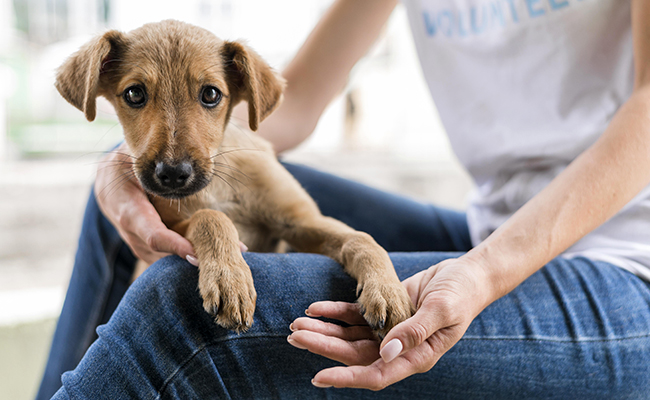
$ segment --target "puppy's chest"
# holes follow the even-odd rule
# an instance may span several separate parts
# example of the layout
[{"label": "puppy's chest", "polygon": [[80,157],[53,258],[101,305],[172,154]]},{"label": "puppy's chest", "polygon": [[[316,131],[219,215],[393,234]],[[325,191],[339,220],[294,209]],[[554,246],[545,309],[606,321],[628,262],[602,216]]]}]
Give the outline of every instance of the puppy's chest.
[{"label": "puppy's chest", "polygon": [[194,209],[190,210],[191,214],[201,209],[205,209],[207,208],[223,212],[225,214],[231,219],[237,215],[245,214],[244,208],[239,197],[236,193],[222,193],[218,191],[214,192],[208,192],[207,190],[203,197],[203,201],[194,205]]},{"label": "puppy's chest", "polygon": [[273,236],[271,231],[256,217],[254,211],[246,206],[237,195],[229,198],[223,198],[215,197],[203,208],[208,208],[220,211],[227,215],[235,226],[238,232],[240,241],[244,243],[251,251],[262,252],[278,252],[279,240]]},{"label": "puppy's chest", "polygon": [[273,237],[269,229],[256,217],[254,212],[238,194],[220,187],[221,190],[206,190],[194,196],[179,201],[173,200],[168,204],[161,202],[154,203],[161,216],[163,221],[168,227],[172,228],[177,224],[188,219],[196,212],[203,209],[213,209],[224,213],[234,224],[238,232],[240,240],[252,251],[265,252],[277,252],[279,241]]},{"label": "puppy's chest", "polygon": [[228,191],[211,191],[205,190],[194,197],[181,200],[181,204],[179,208],[177,218],[184,220],[188,219],[196,212],[203,209],[210,209],[222,212],[225,214],[234,222],[238,220],[245,220],[251,218],[250,211],[246,210],[239,196],[235,193]]}]

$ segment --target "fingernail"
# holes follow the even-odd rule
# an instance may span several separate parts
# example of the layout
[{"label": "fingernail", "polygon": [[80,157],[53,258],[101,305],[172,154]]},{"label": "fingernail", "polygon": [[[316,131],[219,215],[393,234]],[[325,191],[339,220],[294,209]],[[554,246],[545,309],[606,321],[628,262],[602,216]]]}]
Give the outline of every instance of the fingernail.
[{"label": "fingernail", "polygon": [[309,309],[307,309],[306,308],[305,313],[307,316],[311,316],[311,312],[310,314]]},{"label": "fingernail", "polygon": [[291,337],[291,335],[290,334],[287,338],[288,343],[297,348],[300,349],[306,350],[307,348],[301,345],[294,341]]},{"label": "fingernail", "polygon": [[313,385],[319,388],[327,388],[332,387],[332,385],[328,385],[316,382],[313,378],[311,381],[311,382]]},{"label": "fingernail", "polygon": [[403,349],[403,345],[399,339],[393,339],[385,345],[381,351],[380,350],[380,355],[385,363],[388,363],[396,358],[400,354]]},{"label": "fingernail", "polygon": [[289,327],[289,329],[293,332],[295,332],[295,329],[293,323],[291,323]]},{"label": "fingernail", "polygon": [[241,252],[246,252],[248,251],[248,247],[242,242],[240,240],[239,244]]},{"label": "fingernail", "polygon": [[187,255],[186,258],[187,261],[191,264],[197,267],[199,266],[199,262],[197,258],[193,256],[189,255]]}]

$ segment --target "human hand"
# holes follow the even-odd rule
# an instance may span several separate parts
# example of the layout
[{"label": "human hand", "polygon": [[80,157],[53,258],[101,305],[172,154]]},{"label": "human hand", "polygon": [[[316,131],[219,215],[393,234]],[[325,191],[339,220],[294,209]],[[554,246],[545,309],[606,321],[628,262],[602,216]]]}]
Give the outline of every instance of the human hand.
[{"label": "human hand", "polygon": [[127,144],[122,143],[119,147],[107,154],[100,162],[95,183],[95,197],[102,212],[117,230],[120,235],[137,257],[150,264],[169,254],[176,254],[196,265],[197,261],[191,243],[179,234],[166,227],[134,175],[133,169],[134,157],[129,155]]},{"label": "human hand", "polygon": [[[432,368],[444,353],[460,340],[473,319],[491,302],[485,271],[480,265],[472,261],[460,259],[451,259],[442,262],[403,281],[412,300],[418,307],[414,316],[394,327],[386,336],[380,346],[362,317],[357,304],[325,301],[313,303],[306,311],[308,317],[297,318],[290,327],[293,332],[287,339],[292,345],[343,363],[348,366],[328,368],[317,373],[311,382],[318,387],[344,387],[380,390],[413,374],[425,372]],[[321,321],[313,317],[324,317],[342,321],[352,326],[345,327]]]}]

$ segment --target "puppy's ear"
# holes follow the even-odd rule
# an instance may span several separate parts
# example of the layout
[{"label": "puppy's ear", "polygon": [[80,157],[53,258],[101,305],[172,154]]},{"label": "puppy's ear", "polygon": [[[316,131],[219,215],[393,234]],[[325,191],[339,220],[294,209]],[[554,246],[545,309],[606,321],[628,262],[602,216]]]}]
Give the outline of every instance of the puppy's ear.
[{"label": "puppy's ear", "polygon": [[260,123],[281,103],[285,82],[260,56],[251,49],[237,42],[224,42],[222,52],[230,85],[234,90],[230,91],[236,93],[235,102],[242,99],[246,100],[248,104],[249,124],[251,130],[256,131]]},{"label": "puppy's ear", "polygon": [[108,64],[119,56],[120,49],[124,44],[123,33],[114,30],[109,31],[85,44],[82,48],[67,59],[57,72],[55,85],[60,94],[70,103],[83,112],[88,121],[94,121],[96,114],[96,97],[101,94],[101,77],[109,69],[114,67]]}]

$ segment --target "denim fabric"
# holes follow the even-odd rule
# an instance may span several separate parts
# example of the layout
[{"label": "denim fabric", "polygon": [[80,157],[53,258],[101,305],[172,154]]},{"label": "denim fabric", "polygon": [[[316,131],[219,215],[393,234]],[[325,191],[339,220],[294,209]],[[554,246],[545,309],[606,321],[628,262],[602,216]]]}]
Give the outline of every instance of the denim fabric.
[{"label": "denim fabric", "polygon": [[[108,323],[98,328],[99,336],[74,371],[66,373],[56,398],[120,399],[139,398],[165,399],[336,398],[545,399],[594,399],[649,398],[650,390],[650,286],[636,276],[611,265],[582,258],[554,260],[506,296],[489,306],[471,325],[464,337],[427,373],[413,376],[378,393],[363,390],[317,389],[309,381],[318,370],[337,363],[292,347],[286,341],[289,325],[311,302],[323,299],[353,301],[355,285],[338,264],[320,255],[247,253],[245,257],[252,270],[258,295],[255,323],[248,332],[238,335],[218,327],[203,310],[197,290],[197,270],[179,257],[168,257],[154,264],[128,291]],[[447,258],[459,256],[470,247],[464,214],[425,205],[299,166],[286,165],[315,199],[323,212],[371,234],[390,251],[414,251],[390,255],[402,279]],[[88,344],[78,338],[111,313],[127,282],[126,273],[110,273],[112,267],[128,272],[133,258],[119,256],[126,247],[98,211],[91,195],[72,280],[39,396],[46,397],[60,386],[50,383],[63,372],[61,360],[83,352]]]},{"label": "denim fabric", "polygon": [[[276,255],[249,253],[245,257],[252,270],[258,294],[255,322],[249,332],[239,335],[218,327],[204,311],[197,290],[197,270],[179,257],[168,257],[155,264],[132,286],[109,322],[98,329],[99,337],[76,369],[63,375],[63,385],[54,399],[289,399],[368,398],[389,399],[412,398],[461,399],[647,399],[650,392],[650,291],[647,285],[631,274],[608,264],[581,259],[553,261],[510,294],[490,306],[473,322],[463,339],[429,372],[411,377],[378,393],[361,390],[321,389],[311,386],[310,380],[318,370],[338,363],[290,346],[286,341],[291,321],[302,315],[311,302],[326,299],[353,301],[355,284],[335,262],[323,256],[302,254]],[[420,270],[458,253],[392,253],[392,258],[401,279]]]}]

